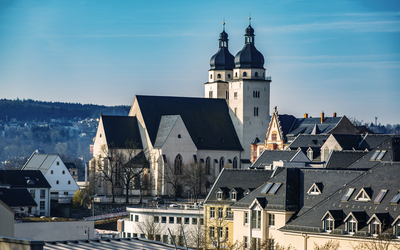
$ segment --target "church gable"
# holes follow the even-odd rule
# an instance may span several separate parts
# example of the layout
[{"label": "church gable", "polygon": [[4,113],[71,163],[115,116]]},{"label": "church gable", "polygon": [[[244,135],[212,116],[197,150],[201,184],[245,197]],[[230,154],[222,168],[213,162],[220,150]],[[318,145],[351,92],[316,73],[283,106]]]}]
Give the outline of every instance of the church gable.
[{"label": "church gable", "polygon": [[278,112],[276,107],[275,106],[274,111],[274,112],[271,119],[266,137],[266,146],[265,144],[266,149],[270,150],[277,149],[283,149],[283,141],[282,126],[281,128]]}]

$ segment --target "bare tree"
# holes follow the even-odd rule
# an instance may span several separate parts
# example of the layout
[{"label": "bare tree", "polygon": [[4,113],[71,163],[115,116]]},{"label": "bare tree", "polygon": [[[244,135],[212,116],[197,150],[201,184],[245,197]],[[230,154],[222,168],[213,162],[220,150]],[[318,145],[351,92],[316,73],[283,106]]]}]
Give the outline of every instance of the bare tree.
[{"label": "bare tree", "polygon": [[137,225],[139,229],[142,233],[146,235],[147,239],[154,240],[156,240],[156,235],[161,235],[164,229],[164,224],[159,223],[159,216],[156,216],[154,211],[152,210],[142,216],[144,217],[143,221],[138,223]]},{"label": "bare tree", "polygon": [[317,250],[338,250],[340,246],[340,243],[336,240],[331,240],[325,243],[326,244],[319,245],[315,243],[314,244],[314,248],[312,249]]},{"label": "bare tree", "polygon": [[110,184],[111,189],[112,201],[114,204],[115,200],[115,187],[119,184],[120,178],[121,164],[123,155],[117,148],[112,145],[104,145],[100,148],[102,149],[102,154],[97,157],[96,168],[97,175],[96,178],[102,180]]},{"label": "bare tree", "polygon": [[204,164],[192,162],[193,163],[186,164],[183,169],[184,177],[185,181],[185,185],[189,188],[191,192],[194,196],[197,201],[197,195],[198,195],[202,194],[202,190],[206,191],[205,188],[207,179],[207,175],[206,173]]},{"label": "bare tree", "polygon": [[183,167],[182,158],[177,157],[173,163],[172,165],[170,161],[167,158],[167,162],[164,163],[164,171],[161,172],[161,176],[164,181],[172,186],[175,201],[177,200],[178,192],[184,185],[186,182],[185,177],[183,171]]},{"label": "bare tree", "polygon": [[353,250],[398,250],[400,249],[400,245],[396,242],[394,240],[394,236],[391,234],[381,234],[376,237],[366,240],[360,243],[355,245],[351,244]]}]

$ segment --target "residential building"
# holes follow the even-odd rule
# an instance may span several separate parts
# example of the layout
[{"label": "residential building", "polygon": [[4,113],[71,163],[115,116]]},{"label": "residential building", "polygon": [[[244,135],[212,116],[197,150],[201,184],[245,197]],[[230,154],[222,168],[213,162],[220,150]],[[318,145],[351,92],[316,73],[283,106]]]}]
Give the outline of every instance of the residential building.
[{"label": "residential building", "polygon": [[0,222],[1,220],[0,227],[0,235],[4,237],[14,237],[14,216],[15,212],[5,203],[0,199]]},{"label": "residential building", "polygon": [[27,189],[18,189],[4,188],[0,188],[0,200],[7,204],[9,208],[11,208],[17,216],[24,216],[35,215],[38,204],[35,201]]},{"label": "residential building", "polygon": [[74,194],[79,188],[76,182],[67,168],[61,159],[59,155],[55,154],[40,154],[35,151],[30,157],[25,164],[22,169],[22,171],[31,170],[37,170],[41,171],[48,182],[51,186],[50,194],[52,199],[64,199],[68,201],[71,201]]},{"label": "residential building", "polygon": [[19,170],[0,170],[0,188],[21,189],[27,189],[36,203],[37,204],[36,213],[35,215],[39,215],[50,216],[50,185],[40,170],[27,170],[23,171]]}]

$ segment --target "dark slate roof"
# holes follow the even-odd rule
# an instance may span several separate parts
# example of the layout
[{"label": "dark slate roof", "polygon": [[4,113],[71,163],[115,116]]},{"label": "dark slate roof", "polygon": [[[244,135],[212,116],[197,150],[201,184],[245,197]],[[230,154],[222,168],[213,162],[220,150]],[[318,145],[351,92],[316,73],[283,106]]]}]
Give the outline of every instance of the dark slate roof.
[{"label": "dark slate roof", "polygon": [[281,115],[279,114],[278,116],[280,123],[281,128],[283,136],[286,137],[286,134],[288,134],[293,126],[296,119],[297,118],[292,115],[289,115],[285,114]]},{"label": "dark slate roof", "polygon": [[360,135],[353,134],[355,135],[349,134],[334,134],[330,136],[333,136],[338,143],[343,149],[344,150],[349,150],[356,149],[354,150],[361,149],[365,149],[362,142],[363,137]]},{"label": "dark slate roof", "polygon": [[[299,203],[300,210],[297,216],[299,216],[320,202],[324,200],[346,184],[353,180],[365,171],[347,170],[338,170],[316,169],[301,169],[300,176],[300,205]],[[311,187],[315,183],[321,190],[321,194],[317,195],[313,195],[307,193]]]},{"label": "dark slate roof", "polygon": [[[297,211],[299,208],[299,184],[300,168],[282,168],[282,171],[273,177],[269,179],[265,179],[265,182],[259,185],[256,189],[246,196],[231,206],[234,207],[248,207],[252,204],[255,199],[265,198],[265,209],[271,210],[290,211]],[[280,187],[275,194],[262,194],[261,192],[264,187],[268,183],[281,183]]]},{"label": "dark slate roof", "polygon": [[[229,199],[229,192],[233,189],[239,190],[237,189],[241,188],[241,190],[253,189],[257,187],[269,179],[274,172],[273,170],[248,170],[228,169],[224,168],[222,172],[221,172],[209,193],[204,202],[206,205],[209,204],[221,203],[230,204],[235,203]],[[226,195],[224,192],[224,200],[216,200],[216,192],[221,189],[227,191]],[[239,200],[242,197],[238,197]]]},{"label": "dark slate roof", "polygon": [[[321,220],[328,210],[342,210],[343,214],[343,219],[347,217],[350,212],[364,212],[367,221],[372,217],[383,218],[390,221],[384,222],[389,226],[398,215],[400,207],[399,203],[392,204],[391,201],[400,189],[400,182],[398,181],[400,177],[400,162],[380,162],[378,165],[360,175],[335,192],[326,199],[316,205],[288,224],[279,230],[322,232],[322,224]],[[354,199],[362,188],[370,188],[372,196],[370,201],[359,201]],[[343,234],[346,226],[342,222],[335,226],[335,234]],[[379,204],[374,200],[382,189],[389,190]],[[355,190],[347,201],[342,201],[342,198],[349,188],[355,188]],[[359,226],[359,235],[366,235],[367,229],[367,225],[364,223]],[[391,227],[385,229],[391,231]]]},{"label": "dark slate roof", "polygon": [[142,96],[138,95],[136,99],[144,120],[151,141],[154,146],[156,140],[160,122],[163,116],[174,115],[180,115],[197,149],[206,150],[234,150],[241,151],[243,150],[231,120],[226,100],[222,99],[202,98],[175,97],[155,96]]},{"label": "dark slate roof", "polygon": [[78,167],[74,164],[76,163],[70,162],[66,163],[68,162],[64,163],[64,165],[65,165],[67,169],[73,169]]},{"label": "dark slate roof", "polygon": [[139,131],[137,119],[136,117],[128,116],[107,116],[103,115],[101,117],[103,124],[104,129],[107,142],[107,144],[117,148],[127,148],[127,143],[129,145],[133,145],[133,148],[138,149],[143,149],[141,138]]},{"label": "dark slate roof", "polygon": [[261,154],[253,163],[250,167],[251,168],[264,168],[265,166],[269,166],[273,164],[274,161],[284,161],[288,162],[299,152],[295,151],[291,151],[275,150],[264,150]]},{"label": "dark slate roof", "polygon": [[263,68],[264,62],[264,58],[261,52],[260,52],[255,48],[254,43],[254,30],[250,25],[246,28],[245,33],[245,37],[249,37],[253,38],[249,41],[251,42],[246,41],[244,46],[241,51],[239,51],[236,55],[234,60],[236,69],[237,68]]},{"label": "dark slate roof", "polygon": [[368,153],[367,151],[363,151],[346,150],[342,151],[333,151],[330,155],[326,162],[325,168],[346,168],[353,163]]},{"label": "dark slate roof", "polygon": [[327,117],[325,118],[323,123],[321,123],[321,118],[319,117],[316,117],[312,118],[296,118],[296,119],[290,132],[288,132],[288,135],[292,136],[296,136],[299,134],[311,134],[314,128],[315,124],[317,124],[321,134],[326,134],[328,133],[337,126],[340,121],[341,121],[342,117]]},{"label": "dark slate roof", "polygon": [[[392,136],[384,142],[357,160],[352,164],[348,166],[348,169],[368,169],[373,167],[382,161],[400,161],[400,136]],[[375,153],[377,150],[382,151],[382,150],[386,150],[386,152],[381,160],[371,160],[371,158]]]},{"label": "dark slate roof", "polygon": [[392,137],[394,137],[397,135],[379,134],[367,134],[364,139],[363,144],[365,148],[371,149],[375,148],[381,144],[385,141]]},{"label": "dark slate roof", "polygon": [[50,184],[49,184],[40,170],[0,170],[0,185],[9,184],[11,188],[33,188],[31,187],[38,188],[42,187],[47,188],[51,188]]},{"label": "dark slate roof", "polygon": [[303,148],[307,149],[311,147],[312,148],[319,148],[325,143],[329,136],[330,135],[320,135],[322,134],[317,135],[305,134],[301,134],[296,137],[288,147],[293,150],[300,148],[304,149]]},{"label": "dark slate roof", "polygon": [[16,189],[0,188],[0,199],[10,207],[28,207],[37,206],[37,204],[27,189]]},{"label": "dark slate roof", "polygon": [[218,52],[210,58],[210,69],[213,70],[232,70],[234,67],[234,57],[229,51],[227,47],[221,47],[223,48],[219,48]]}]

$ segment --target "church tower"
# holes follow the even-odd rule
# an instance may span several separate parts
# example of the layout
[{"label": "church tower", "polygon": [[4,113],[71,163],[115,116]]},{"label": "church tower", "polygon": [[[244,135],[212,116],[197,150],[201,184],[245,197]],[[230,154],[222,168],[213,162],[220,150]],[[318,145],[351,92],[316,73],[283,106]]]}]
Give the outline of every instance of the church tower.
[{"label": "church tower", "polygon": [[205,83],[205,98],[222,98],[228,100],[229,96],[229,88],[228,81],[232,79],[233,74],[234,62],[234,56],[229,52],[228,47],[228,35],[225,31],[225,23],[223,23],[223,30],[219,36],[219,49],[217,53],[210,58],[209,82]]},{"label": "church tower", "polygon": [[270,90],[271,77],[266,77],[266,70],[264,67],[264,56],[255,48],[255,36],[254,31],[249,20],[249,25],[245,31],[245,43],[243,49],[236,54],[234,61],[235,65],[233,72],[233,79],[229,80],[229,96],[228,100],[229,106],[232,110],[231,115],[234,125],[240,141],[245,151],[242,155],[242,161],[250,160],[251,155],[250,148],[250,144],[257,136],[260,140],[264,140],[268,127],[269,122]]}]

